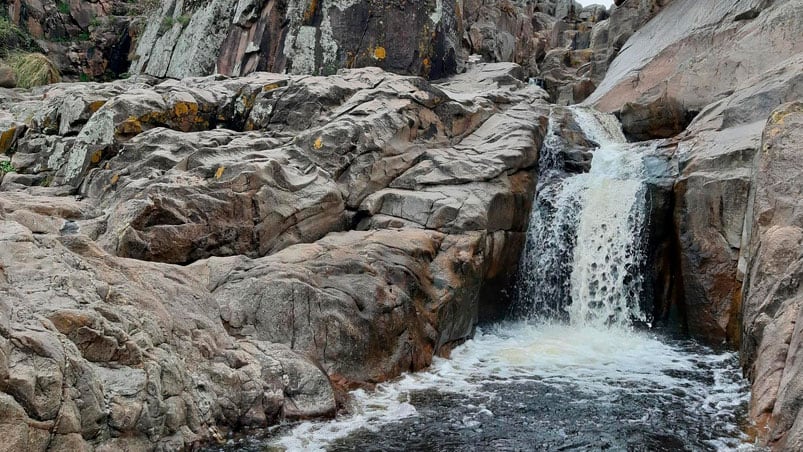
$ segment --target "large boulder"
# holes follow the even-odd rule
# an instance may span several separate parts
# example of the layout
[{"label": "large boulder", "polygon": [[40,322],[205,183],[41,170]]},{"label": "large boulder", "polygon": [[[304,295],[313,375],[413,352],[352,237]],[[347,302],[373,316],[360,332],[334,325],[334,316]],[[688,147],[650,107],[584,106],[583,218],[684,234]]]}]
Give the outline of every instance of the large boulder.
[{"label": "large boulder", "polygon": [[16,77],[12,68],[7,65],[0,63],[0,88],[16,88]]},{"label": "large boulder", "polygon": [[[734,90],[744,86],[747,81],[803,51],[803,41],[788,37],[796,36],[803,25],[803,4],[794,0],[782,0],[771,2],[760,0],[714,0],[703,2],[692,0],[677,0],[662,2],[629,0],[617,9],[633,8],[642,3],[647,4],[656,3],[648,8],[655,11],[660,4],[665,4],[653,18],[628,38],[626,33],[620,38],[609,36],[614,42],[621,41],[621,49],[594,93],[586,102],[608,112],[617,111],[627,102],[636,102],[646,93],[661,89],[671,98],[676,99],[686,110],[699,111],[707,105],[729,95]],[[611,18],[616,17],[616,9]]]}]

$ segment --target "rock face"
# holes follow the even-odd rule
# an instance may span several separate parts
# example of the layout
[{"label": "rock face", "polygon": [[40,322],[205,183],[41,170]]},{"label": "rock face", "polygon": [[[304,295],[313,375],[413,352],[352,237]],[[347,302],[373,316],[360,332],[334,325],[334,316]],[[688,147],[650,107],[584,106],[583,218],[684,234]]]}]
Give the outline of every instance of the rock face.
[{"label": "rock face", "polygon": [[763,131],[761,147],[756,157],[747,224],[749,241],[747,245],[747,270],[743,293],[743,338],[742,351],[748,374],[754,382],[750,414],[767,428],[767,437],[780,450],[800,450],[803,446],[803,412],[800,408],[803,400],[803,304],[799,282],[803,268],[803,220],[798,212],[803,198],[803,181],[800,164],[803,147],[803,102],[783,104],[773,112]]},{"label": "rock face", "polygon": [[418,75],[435,79],[462,71],[468,61],[477,58],[484,62],[514,62],[521,65],[529,77],[538,78],[558,104],[579,103],[592,92],[626,39],[669,1],[629,2],[610,11],[598,5],[583,7],[574,1],[527,1],[427,0],[414,5],[403,1],[341,1],[211,0],[190,3],[166,0],[151,18],[137,46],[133,71],[154,76],[178,78],[213,74],[243,75],[259,70],[319,75],[331,74],[342,68],[377,66],[396,73]]},{"label": "rock face", "polygon": [[[698,115],[684,132],[677,136],[680,177],[676,185],[676,219],[682,255],[685,295],[690,331],[717,340],[739,341],[738,317],[744,260],[740,255],[753,155],[759,147],[763,124],[775,105],[801,98],[800,60],[803,49],[798,41],[783,39],[784,34],[803,28],[803,11],[799,2],[787,1],[775,2],[769,7],[761,2],[739,1],[713,5],[676,0],[660,11],[655,18],[631,37],[598,89],[587,101],[604,110],[620,112],[626,132],[637,139],[667,136],[681,132],[690,116]],[[759,32],[769,24],[779,30],[778,34]],[[749,20],[746,11],[761,12]],[[676,22],[684,25],[680,29],[671,24]]]},{"label": "rock face", "polygon": [[59,84],[0,100],[3,156],[17,171],[0,174],[0,429],[11,449],[181,449],[235,428],[266,426],[279,420],[332,415],[337,408],[336,390],[383,381],[402,372],[421,369],[471,335],[483,306],[499,303],[498,291],[514,273],[522,244],[534,186],[533,173],[546,126],[546,92],[521,82],[522,69],[512,64],[484,65],[438,84],[370,69],[347,71],[328,78],[257,73],[241,78],[209,77],[160,82],[147,79],[101,84]]},{"label": "rock face", "polygon": [[456,72],[459,62],[462,31],[455,0],[430,0],[413,4],[400,0],[378,2],[353,0],[339,1],[295,0],[288,1],[266,0],[210,0],[192,3],[166,0],[147,26],[137,47],[134,70],[139,73],[177,78],[210,74],[216,72],[228,75],[244,75],[258,70],[299,74],[331,75],[341,68],[376,66],[397,73],[439,78]]}]

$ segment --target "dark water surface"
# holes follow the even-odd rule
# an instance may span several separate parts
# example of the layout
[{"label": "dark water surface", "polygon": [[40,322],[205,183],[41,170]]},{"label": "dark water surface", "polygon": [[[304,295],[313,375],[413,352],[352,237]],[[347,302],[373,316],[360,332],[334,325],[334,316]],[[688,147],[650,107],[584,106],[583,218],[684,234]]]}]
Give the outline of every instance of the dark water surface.
[{"label": "dark water surface", "polygon": [[659,451],[751,450],[743,432],[749,388],[740,375],[737,358],[732,352],[716,352],[693,342],[623,329],[588,328],[554,324],[508,323],[479,332],[476,338],[455,350],[451,359],[437,359],[430,370],[405,376],[369,392],[354,391],[352,413],[328,422],[307,422],[282,426],[259,435],[231,442],[222,450],[436,451],[489,451],[570,450]]}]

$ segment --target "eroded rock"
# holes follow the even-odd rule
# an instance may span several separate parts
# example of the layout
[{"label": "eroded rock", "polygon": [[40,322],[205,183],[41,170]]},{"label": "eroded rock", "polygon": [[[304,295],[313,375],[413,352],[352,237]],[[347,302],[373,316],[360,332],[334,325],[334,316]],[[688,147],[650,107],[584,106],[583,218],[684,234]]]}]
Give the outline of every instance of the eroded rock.
[{"label": "eroded rock", "polygon": [[546,127],[544,91],[521,81],[522,69],[514,64],[484,65],[440,84],[370,68],[326,78],[257,73],[244,78],[209,77],[157,83],[152,80],[53,86],[0,104],[8,124],[25,121],[7,147],[19,172],[3,178],[0,196],[0,403],[11,421],[0,425],[12,445],[25,444],[28,450],[44,450],[48,443],[71,449],[185,449],[231,428],[262,427],[282,420],[329,416],[337,409],[335,390],[376,383],[423,367],[471,335],[484,305],[505,307],[497,295],[515,271],[534,189],[533,171]]}]

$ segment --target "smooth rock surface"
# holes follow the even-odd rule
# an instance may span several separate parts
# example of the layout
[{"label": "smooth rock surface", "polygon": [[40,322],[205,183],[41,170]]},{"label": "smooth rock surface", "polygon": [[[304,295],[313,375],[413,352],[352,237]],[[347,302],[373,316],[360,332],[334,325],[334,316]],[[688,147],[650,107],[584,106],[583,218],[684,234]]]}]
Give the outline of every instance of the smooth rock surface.
[{"label": "smooth rock surface", "polygon": [[743,360],[747,373],[754,382],[750,413],[768,430],[762,433],[780,450],[796,450],[802,448],[800,415],[803,404],[803,386],[800,381],[803,370],[803,310],[803,298],[800,293],[799,282],[803,268],[803,218],[800,214],[803,185],[800,165],[803,146],[803,102],[793,102],[781,106],[774,110],[764,128],[761,145],[752,175],[753,183],[748,221],[747,264],[748,273],[745,280],[742,311],[743,322],[742,343]]}]

